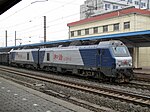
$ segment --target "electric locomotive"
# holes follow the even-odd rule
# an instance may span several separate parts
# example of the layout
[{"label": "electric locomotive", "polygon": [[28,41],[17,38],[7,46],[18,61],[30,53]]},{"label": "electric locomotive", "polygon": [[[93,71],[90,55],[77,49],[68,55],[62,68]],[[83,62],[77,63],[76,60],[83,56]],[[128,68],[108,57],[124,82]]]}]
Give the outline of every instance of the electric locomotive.
[{"label": "electric locomotive", "polygon": [[35,69],[40,69],[48,71],[58,72],[65,73],[69,73],[78,75],[95,77],[96,78],[107,81],[124,82],[128,82],[133,78],[132,63],[132,58],[126,46],[120,41],[112,40],[114,41],[107,41],[101,42],[97,45],[72,46],[65,47],[45,48],[37,49],[33,49],[27,50],[29,49],[15,50],[10,52],[10,64],[20,65],[24,67]]}]

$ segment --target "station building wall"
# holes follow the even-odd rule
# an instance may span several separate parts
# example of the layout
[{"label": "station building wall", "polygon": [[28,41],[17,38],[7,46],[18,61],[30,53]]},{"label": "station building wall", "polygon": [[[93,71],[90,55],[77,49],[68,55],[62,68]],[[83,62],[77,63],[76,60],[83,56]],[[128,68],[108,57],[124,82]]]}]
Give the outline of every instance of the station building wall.
[{"label": "station building wall", "polygon": [[150,68],[150,48],[148,47],[140,47],[139,50],[139,67],[144,68]]},{"label": "station building wall", "polygon": [[[70,31],[69,36],[70,34],[70,38],[78,38],[92,36],[96,36],[112,34],[122,33],[129,32],[140,31],[145,30],[149,30],[150,28],[150,16],[146,16],[137,14],[127,14],[129,15],[125,15],[116,17],[103,20],[99,21],[95,21],[84,24],[73,26],[70,27]],[[118,24],[119,29],[114,29],[114,25],[115,25]],[[104,27],[107,26],[108,31],[104,31]],[[129,25],[128,29],[127,26],[125,29],[125,24],[129,24]],[[97,32],[94,32],[94,29],[97,28]],[[86,30],[89,30],[89,33],[86,33]],[[82,33],[79,33],[80,32]]]}]

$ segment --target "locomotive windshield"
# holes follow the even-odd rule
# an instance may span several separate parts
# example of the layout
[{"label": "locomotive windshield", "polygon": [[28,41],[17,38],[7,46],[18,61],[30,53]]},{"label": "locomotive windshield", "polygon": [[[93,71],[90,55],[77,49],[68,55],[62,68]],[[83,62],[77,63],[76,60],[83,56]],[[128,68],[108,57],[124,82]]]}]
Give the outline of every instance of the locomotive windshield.
[{"label": "locomotive windshield", "polygon": [[122,46],[118,46],[116,47],[112,47],[112,50],[115,57],[119,57],[123,56],[127,57],[130,56],[128,51],[126,47]]}]

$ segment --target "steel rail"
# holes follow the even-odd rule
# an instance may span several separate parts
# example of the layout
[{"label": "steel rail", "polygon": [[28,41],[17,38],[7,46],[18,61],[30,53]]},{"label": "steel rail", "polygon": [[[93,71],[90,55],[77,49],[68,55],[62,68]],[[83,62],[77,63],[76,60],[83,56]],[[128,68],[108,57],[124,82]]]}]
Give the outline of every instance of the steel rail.
[{"label": "steel rail", "polygon": [[99,95],[101,95],[109,97],[116,99],[120,99],[119,100],[128,102],[148,107],[150,107],[150,98],[149,96],[145,96],[140,94],[131,93],[131,92],[129,93],[124,91],[107,88],[104,88],[89,86],[85,84],[75,83],[62,80],[54,79],[50,79],[46,77],[40,76],[35,76],[34,74],[30,73],[23,73],[12,70],[4,69],[5,68],[0,68],[1,71],[3,71],[19,75],[31,78],[38,80],[39,80],[51,83],[58,85],[59,85],[73,89],[79,90],[94,94]]}]

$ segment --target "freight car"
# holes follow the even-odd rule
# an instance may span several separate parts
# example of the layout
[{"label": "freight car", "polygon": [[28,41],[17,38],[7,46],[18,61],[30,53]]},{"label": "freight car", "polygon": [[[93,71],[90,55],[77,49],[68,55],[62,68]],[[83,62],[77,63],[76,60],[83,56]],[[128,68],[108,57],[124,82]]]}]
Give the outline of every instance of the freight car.
[{"label": "freight car", "polygon": [[103,41],[105,42],[101,42],[97,45],[74,46],[62,47],[49,48],[35,49],[30,49],[14,50],[10,52],[10,64],[13,65],[20,66],[28,68],[36,69],[40,69],[48,71],[77,74],[84,76],[91,76],[102,80],[106,80],[118,82],[127,82],[132,79],[133,75],[132,66],[132,59],[128,50],[126,46],[120,41]]}]

